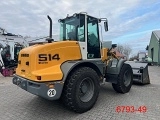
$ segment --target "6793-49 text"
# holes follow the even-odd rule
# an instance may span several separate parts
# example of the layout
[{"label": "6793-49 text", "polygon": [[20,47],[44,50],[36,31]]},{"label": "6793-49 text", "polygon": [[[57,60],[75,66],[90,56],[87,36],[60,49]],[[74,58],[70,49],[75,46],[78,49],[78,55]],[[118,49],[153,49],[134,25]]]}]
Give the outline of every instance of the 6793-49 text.
[{"label": "6793-49 text", "polygon": [[126,112],[129,113],[133,113],[138,112],[143,113],[147,112],[147,107],[145,106],[140,106],[136,108],[133,106],[117,106],[116,109],[117,114],[118,113],[122,113]]}]

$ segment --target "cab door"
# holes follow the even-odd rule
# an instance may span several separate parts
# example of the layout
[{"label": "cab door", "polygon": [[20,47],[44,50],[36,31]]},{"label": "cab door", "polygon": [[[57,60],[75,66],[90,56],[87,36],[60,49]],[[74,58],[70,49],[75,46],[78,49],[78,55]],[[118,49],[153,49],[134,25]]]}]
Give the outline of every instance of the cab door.
[{"label": "cab door", "polygon": [[98,25],[98,21],[97,19],[90,16],[88,16],[87,21],[87,49],[88,53],[87,55],[87,59],[92,59],[101,58],[100,49],[100,43],[99,36]]}]

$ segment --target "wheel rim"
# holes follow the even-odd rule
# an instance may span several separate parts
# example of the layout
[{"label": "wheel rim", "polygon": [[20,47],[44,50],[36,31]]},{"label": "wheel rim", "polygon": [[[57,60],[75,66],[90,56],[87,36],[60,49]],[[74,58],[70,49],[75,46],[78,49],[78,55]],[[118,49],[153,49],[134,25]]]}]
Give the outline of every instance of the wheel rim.
[{"label": "wheel rim", "polygon": [[127,71],[129,70],[125,71],[123,81],[124,79],[124,84],[126,87],[130,85],[131,79],[131,75],[129,71]]},{"label": "wheel rim", "polygon": [[94,92],[94,84],[91,78],[87,77],[88,78],[84,78],[80,84],[79,87],[79,97],[82,102],[87,102],[91,100],[93,96]]}]

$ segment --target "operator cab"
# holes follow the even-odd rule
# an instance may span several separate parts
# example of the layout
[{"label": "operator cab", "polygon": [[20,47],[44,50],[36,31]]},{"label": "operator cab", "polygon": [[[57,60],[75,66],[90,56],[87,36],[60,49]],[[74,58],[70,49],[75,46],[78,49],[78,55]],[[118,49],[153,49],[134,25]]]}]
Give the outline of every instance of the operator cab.
[{"label": "operator cab", "polygon": [[[60,25],[60,40],[63,41],[69,40],[70,41],[78,41],[78,43],[79,43],[82,55],[82,59],[99,59],[101,58],[101,54],[100,52],[101,48],[99,32],[99,23],[102,21],[104,21],[103,19],[99,19],[88,15],[85,13],[78,13],[80,14],[75,14],[72,16],[68,16],[64,19],[59,19]],[[104,26],[105,26],[105,29],[107,32],[108,28],[107,19],[105,19]]]},{"label": "operator cab", "polygon": [[18,61],[18,57],[20,50],[21,50],[25,47],[24,46],[19,44],[15,44],[14,47],[14,60],[17,61]]}]

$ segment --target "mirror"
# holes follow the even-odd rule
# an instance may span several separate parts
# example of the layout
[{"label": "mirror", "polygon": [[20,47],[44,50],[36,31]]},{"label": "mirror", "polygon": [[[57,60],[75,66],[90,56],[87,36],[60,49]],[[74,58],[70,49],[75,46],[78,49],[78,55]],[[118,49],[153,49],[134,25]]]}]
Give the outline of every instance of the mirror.
[{"label": "mirror", "polygon": [[104,22],[104,25],[105,31],[108,31],[108,22],[106,22],[108,21]]}]

